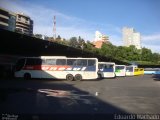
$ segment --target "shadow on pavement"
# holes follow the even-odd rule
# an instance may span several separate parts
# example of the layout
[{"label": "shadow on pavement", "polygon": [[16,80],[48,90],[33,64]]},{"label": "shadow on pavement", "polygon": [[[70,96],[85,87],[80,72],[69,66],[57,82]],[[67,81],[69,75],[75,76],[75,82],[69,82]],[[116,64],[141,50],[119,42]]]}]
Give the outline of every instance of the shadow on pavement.
[{"label": "shadow on pavement", "polygon": [[73,86],[77,83],[76,82],[66,83],[62,81],[58,83],[55,82],[57,81],[53,81],[47,80],[48,81],[36,80],[32,80],[28,81],[22,80],[2,80],[0,86],[0,112],[3,115],[7,114],[11,114],[18,115],[20,119],[21,118],[30,119],[44,119],[55,118],[59,119],[64,118],[69,119],[73,118],[74,119],[80,118],[95,119],[100,119],[104,118],[105,119],[107,118],[114,119],[115,115],[118,114],[130,114],[125,111],[117,107],[103,101],[98,98],[98,96],[93,95],[89,92],[83,91]]}]

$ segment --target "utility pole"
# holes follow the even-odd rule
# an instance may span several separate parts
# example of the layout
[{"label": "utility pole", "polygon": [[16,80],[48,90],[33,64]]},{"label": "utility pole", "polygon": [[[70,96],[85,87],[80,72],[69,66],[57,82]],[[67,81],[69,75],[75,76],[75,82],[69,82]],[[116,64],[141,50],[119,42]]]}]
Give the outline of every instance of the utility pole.
[{"label": "utility pole", "polygon": [[54,22],[53,31],[54,35],[53,36],[54,40],[56,40],[56,16],[54,16]]}]

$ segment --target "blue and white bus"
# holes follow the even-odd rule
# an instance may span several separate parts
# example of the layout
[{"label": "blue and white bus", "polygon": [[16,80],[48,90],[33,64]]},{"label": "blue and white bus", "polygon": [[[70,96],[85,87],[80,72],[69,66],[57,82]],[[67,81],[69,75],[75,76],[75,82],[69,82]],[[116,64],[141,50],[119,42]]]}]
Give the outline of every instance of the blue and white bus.
[{"label": "blue and white bus", "polygon": [[39,57],[23,57],[18,60],[16,66],[15,77],[22,77],[27,79],[32,78],[47,78],[62,79],[66,79],[70,81],[74,80],[91,79],[95,79],[99,76],[97,75],[98,69],[98,59],[96,58],[68,58],[64,56],[43,56]]},{"label": "blue and white bus", "polygon": [[115,63],[111,62],[98,62],[98,74],[99,78],[114,78],[115,76]]}]

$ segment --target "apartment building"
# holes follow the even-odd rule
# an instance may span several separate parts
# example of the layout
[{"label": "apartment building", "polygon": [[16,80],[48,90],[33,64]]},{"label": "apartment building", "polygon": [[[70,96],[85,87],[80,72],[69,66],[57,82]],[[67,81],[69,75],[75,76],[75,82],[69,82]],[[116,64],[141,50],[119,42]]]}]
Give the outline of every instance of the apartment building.
[{"label": "apartment building", "polygon": [[93,43],[96,48],[101,48],[104,43],[109,44],[110,44],[109,39],[109,37],[105,35],[104,35],[98,31],[96,31],[95,34],[95,39]]},{"label": "apartment building", "polygon": [[3,8],[0,8],[0,28],[8,30],[17,32],[29,35],[33,35],[33,20],[31,20],[31,18],[29,16],[25,15],[22,13],[15,13],[7,10]]},{"label": "apartment building", "polygon": [[33,20],[31,20],[29,16],[25,15],[23,14],[25,13],[17,13],[16,16],[16,26],[15,30],[16,32],[20,32],[26,34],[32,35],[33,33]]},{"label": "apartment building", "polygon": [[0,28],[12,31],[15,31],[16,21],[16,14],[12,12],[2,8],[0,8]]},{"label": "apartment building", "polygon": [[141,38],[140,33],[135,31],[134,28],[132,28],[124,27],[122,31],[123,37],[124,46],[130,47],[128,46],[133,45],[138,49],[141,49]]}]

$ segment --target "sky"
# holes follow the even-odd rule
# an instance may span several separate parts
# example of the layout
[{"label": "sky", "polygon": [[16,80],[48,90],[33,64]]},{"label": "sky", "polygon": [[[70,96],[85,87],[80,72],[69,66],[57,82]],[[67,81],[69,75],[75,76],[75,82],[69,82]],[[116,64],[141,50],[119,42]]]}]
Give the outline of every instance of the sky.
[{"label": "sky", "polygon": [[56,31],[57,35],[59,35],[63,38],[68,39],[72,37],[76,37],[80,36],[86,40],[93,41],[95,36],[95,31],[99,31],[103,34],[108,36],[111,43],[118,46],[123,45],[122,34],[122,27],[132,27],[137,31],[135,32],[140,32],[141,36],[141,43],[142,47],[145,47],[150,49],[154,52],[160,53],[160,0],[0,0],[0,7],[1,7],[14,12],[21,12],[29,16],[34,22],[34,26],[33,30],[34,34],[39,34],[46,35],[50,37],[53,36],[53,19],[56,15]]}]

